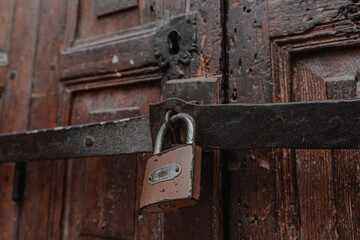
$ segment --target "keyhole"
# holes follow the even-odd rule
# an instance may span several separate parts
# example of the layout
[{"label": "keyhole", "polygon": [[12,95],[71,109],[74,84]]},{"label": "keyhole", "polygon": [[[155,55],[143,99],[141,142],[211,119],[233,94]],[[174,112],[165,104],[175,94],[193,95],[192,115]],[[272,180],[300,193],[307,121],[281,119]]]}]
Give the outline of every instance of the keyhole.
[{"label": "keyhole", "polygon": [[172,54],[177,54],[179,51],[179,42],[180,36],[178,32],[176,31],[171,31],[168,36],[169,52]]}]

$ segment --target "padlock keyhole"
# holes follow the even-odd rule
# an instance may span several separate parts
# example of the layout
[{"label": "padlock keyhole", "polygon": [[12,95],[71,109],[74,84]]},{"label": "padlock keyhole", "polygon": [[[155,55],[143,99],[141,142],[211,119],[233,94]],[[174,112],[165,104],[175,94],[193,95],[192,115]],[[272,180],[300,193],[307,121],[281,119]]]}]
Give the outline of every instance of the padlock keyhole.
[{"label": "padlock keyhole", "polygon": [[177,54],[179,51],[180,50],[179,47],[180,34],[176,31],[174,30],[169,33],[168,38],[169,52],[172,54]]}]

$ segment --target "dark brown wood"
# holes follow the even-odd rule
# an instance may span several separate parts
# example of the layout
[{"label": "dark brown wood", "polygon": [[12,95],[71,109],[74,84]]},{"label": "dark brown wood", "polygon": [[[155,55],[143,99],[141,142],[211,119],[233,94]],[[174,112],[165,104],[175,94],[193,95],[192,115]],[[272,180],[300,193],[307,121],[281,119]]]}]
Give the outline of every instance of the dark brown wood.
[{"label": "dark brown wood", "polygon": [[[28,129],[34,129],[56,126],[57,109],[58,101],[58,93],[57,80],[59,76],[60,55],[56,50],[62,46],[63,42],[64,28],[66,23],[62,20],[66,17],[66,6],[60,1],[40,1],[35,7],[38,20],[33,23],[37,33],[38,44],[32,47],[36,54],[36,58],[32,61],[33,75],[28,77],[32,80],[31,99]],[[27,167],[24,198],[21,204],[21,209],[20,218],[18,224],[18,239],[44,239],[42,238],[55,239],[60,238],[61,234],[59,227],[62,213],[63,185],[58,183],[63,181],[65,167],[65,163],[61,161],[57,161],[44,163],[29,163]],[[36,214],[28,214],[32,212],[36,212]],[[57,9],[54,13],[53,9]]]},{"label": "dark brown wood", "polygon": [[[0,224],[4,230],[0,231],[0,238],[6,239],[10,239],[14,237],[16,233],[16,227],[17,213],[18,209],[15,203],[11,201],[14,169],[14,164],[10,163],[5,164],[1,164],[0,169],[0,187],[1,191],[0,202]],[[13,25],[13,14],[15,2],[8,2],[0,1],[1,19],[3,27],[2,31],[0,31],[0,50],[1,52],[9,54],[11,46],[11,29]],[[4,87],[7,81],[7,73],[8,65],[0,67],[0,112],[3,113],[6,108],[4,105],[4,94],[3,96]],[[5,126],[1,126],[0,125],[2,132],[6,131]],[[13,219],[10,222],[9,219]],[[21,128],[17,129],[20,130]]]},{"label": "dark brown wood", "polygon": [[[360,234],[359,223],[356,219],[359,219],[359,211],[353,211],[353,209],[359,209],[360,205],[360,199],[358,195],[359,188],[359,184],[360,155],[358,150],[332,150],[331,155],[332,159],[333,181],[335,201],[335,206],[337,210],[336,219],[336,223],[337,231],[339,235],[339,239],[354,239],[359,238]],[[357,93],[356,82],[356,77],[349,76],[345,78],[331,78],[331,84],[328,84],[329,79],[326,80],[327,86],[326,84],[327,98],[330,99],[347,99],[356,97]],[[347,57],[343,59],[350,59]]]},{"label": "dark brown wood", "polygon": [[[220,24],[221,16],[219,2],[202,5],[202,1],[192,1],[185,0],[174,2],[163,0],[150,1],[138,0],[137,6],[97,17],[95,2],[69,1],[66,42],[61,73],[61,81],[64,85],[59,115],[63,117],[62,124],[68,124],[69,119],[75,120],[78,116],[89,115],[91,111],[97,115],[101,112],[112,112],[116,109],[139,107],[138,113],[143,116],[147,111],[147,102],[158,102],[160,96],[159,87],[161,86],[163,93],[166,88],[166,78],[163,73],[168,70],[158,68],[154,52],[154,34],[158,25],[165,19],[192,11],[201,10],[197,22],[197,44],[200,54],[194,54],[189,66],[182,66],[185,77],[210,75],[219,74],[219,61],[221,53],[221,34]],[[134,222],[128,221],[134,226],[133,239],[160,239],[162,234],[167,235],[163,218],[159,216],[146,214],[139,211],[139,200],[146,158],[139,154],[137,162],[135,195]],[[72,227],[71,223],[76,217],[70,215],[66,219],[66,225],[73,229],[67,236],[75,236],[80,232]],[[97,105],[96,110],[91,109],[100,102],[105,102],[106,106]],[[68,201],[65,208],[71,208],[71,202]],[[118,9],[115,5],[106,9]],[[88,119],[100,119],[94,115]],[[216,226],[214,232],[218,231],[220,225]],[[75,173],[69,173],[69,177]],[[80,212],[74,215],[80,216]],[[108,90],[112,88],[118,90]],[[110,97],[113,93],[115,97]]]},{"label": "dark brown wood", "polygon": [[[227,2],[225,10],[226,28],[226,64],[225,68],[228,79],[226,99],[230,103],[266,103],[271,102],[271,84],[269,80],[271,75],[270,66],[268,7],[268,1],[242,1],[232,0]],[[224,166],[230,170],[224,174],[231,176],[227,179],[228,189],[228,205],[225,219],[229,219],[225,233],[229,239],[272,239],[277,236],[275,215],[276,210],[275,197],[275,184],[274,165],[268,160],[272,158],[271,151],[251,151],[237,152],[238,158],[228,160],[229,166]],[[246,167],[240,168],[244,160]]]},{"label": "dark brown wood", "polygon": [[[292,2],[286,1],[281,3],[269,3],[271,47],[272,52],[273,100],[282,102],[293,101],[304,101],[317,100],[341,96],[354,96],[354,84],[352,80],[358,67],[357,57],[350,57],[357,54],[357,30],[353,28],[354,24],[353,13],[348,11],[350,5],[357,5],[357,3],[336,1],[317,1],[316,6],[310,2],[293,6]],[[337,238],[341,239],[349,235],[353,236],[354,231],[348,228],[344,231],[344,218],[337,218],[339,211],[342,217],[344,212],[337,208],[346,204],[334,189],[334,183],[339,181],[334,172],[334,160],[329,151],[309,150],[296,150],[279,159],[279,166],[289,166],[288,171],[278,178],[283,178],[291,184],[289,189],[294,189],[280,196],[285,196],[285,202],[293,203],[283,205],[290,216],[294,216],[298,219],[293,226],[296,234],[293,238]],[[339,47],[348,49],[336,51]],[[342,230],[342,238],[338,235]],[[285,192],[281,188],[278,192]],[[282,231],[281,235],[286,237]],[[291,156],[290,160],[286,156]]]},{"label": "dark brown wood", "polygon": [[[312,224],[303,226],[304,237],[327,238],[336,235],[341,231],[343,236],[354,234],[354,231],[344,231],[344,227],[342,223],[343,219],[336,216],[343,216],[344,211],[342,207],[346,202],[339,200],[343,198],[336,192],[334,183],[342,180],[334,174],[337,170],[334,167],[335,161],[341,161],[340,159],[336,160],[332,157],[331,151],[312,151],[298,151],[297,156],[297,167],[299,194],[301,222],[312,222]],[[334,50],[320,53],[308,54],[303,54],[294,59],[294,69],[298,69],[294,74],[293,85],[297,92],[293,96],[295,101],[305,98],[306,100],[321,99],[325,99],[328,97],[334,97],[338,98],[340,93],[344,96],[355,96],[354,81],[345,88],[343,78],[354,78],[349,76],[354,76],[359,66],[357,59],[357,55],[358,49],[350,49],[346,50]],[[325,212],[320,216],[317,214],[318,210]],[[320,159],[318,163],[313,162],[311,159]],[[306,160],[301,163],[302,160]]]},{"label": "dark brown wood", "polygon": [[[220,98],[221,88],[220,83],[221,85],[221,77],[208,77],[210,78],[203,77],[199,77],[201,78],[183,79],[171,80],[166,83],[167,91],[166,95],[169,97],[176,97],[181,99],[185,101],[195,101],[199,104],[217,104]],[[201,88],[201,92],[197,91]]]},{"label": "dark brown wood", "polygon": [[[157,102],[168,94],[166,70],[158,68],[152,49],[155,26],[163,20],[187,12],[197,11],[197,50],[188,66],[181,65],[185,78],[211,76],[223,74],[221,97],[225,102],[262,103],[319,100],[330,98],[346,98],[354,96],[354,76],[359,67],[359,1],[326,0],[314,1],[213,1],[191,0],[171,1],[166,0],[138,1],[104,1],[107,9],[100,16],[97,11],[97,1],[81,1],[71,0],[67,2],[35,0],[28,2],[17,0],[0,2],[2,30],[0,34],[0,51],[9,54],[9,65],[0,67],[0,128],[2,132],[49,127],[80,122],[86,122],[147,113],[145,106],[150,102]],[[146,155],[130,156],[131,160],[124,159],[125,165],[110,158],[86,160],[68,168],[60,163],[34,163],[29,167],[24,201],[20,210],[10,199],[12,193],[13,165],[2,164],[0,170],[0,213],[0,239],[97,239],[101,238],[170,239],[216,239],[221,238],[221,197],[227,210],[225,217],[227,227],[224,231],[226,238],[234,239],[359,239],[359,158],[357,150],[291,150],[275,149],[239,151],[231,159],[224,154],[227,171],[223,172],[226,182],[221,184],[219,153],[207,153],[201,194],[206,198],[194,208],[167,215],[149,215],[139,212],[138,207]],[[124,218],[132,218],[123,226],[116,225],[125,221],[112,213],[112,206],[117,211],[124,211]],[[126,195],[111,184],[126,187],[132,184],[134,188]],[[112,192],[130,201],[122,205],[112,198]],[[220,196],[220,185],[229,189],[222,192],[227,196]],[[207,99],[207,94],[199,93],[200,101]],[[84,210],[76,200],[84,199]],[[102,212],[110,221],[101,221]],[[129,175],[121,171],[120,166],[128,171]],[[108,203],[103,208],[96,203]],[[92,185],[85,189],[85,181]],[[86,203],[85,194],[91,195]],[[100,161],[108,162],[103,166]]]},{"label": "dark brown wood", "polygon": [[[358,35],[358,19],[359,5],[358,1],[310,1],[297,3],[285,0],[260,3],[232,1],[228,3],[227,30],[229,74],[228,96],[229,101],[254,102],[281,102],[317,100],[329,98],[354,97],[354,76],[359,63],[357,57],[359,44]],[[269,188],[257,194],[265,196],[259,200],[254,197],[249,199],[250,211],[238,216],[229,209],[229,236],[236,238],[322,239],[329,238],[333,239],[352,238],[357,235],[353,221],[349,216],[351,204],[339,195],[354,196],[345,186],[351,177],[344,178],[348,173],[347,163],[342,169],[329,151],[309,150],[293,150],[275,149],[268,155],[261,155],[253,161],[262,162],[261,156],[265,156],[265,160],[274,158],[276,165],[270,165],[269,170],[275,172],[262,182],[257,179],[252,180],[252,176],[258,176],[261,169],[260,164],[250,170],[240,171],[240,167],[235,169],[234,178],[246,175],[249,182],[236,188],[244,194],[232,198],[231,205],[235,210],[238,198],[245,201],[254,189],[259,189],[266,184]],[[265,220],[268,225],[259,225],[265,223],[260,221],[257,227],[251,228],[247,225],[236,225],[237,221],[261,211],[258,202],[263,203],[273,209]],[[240,154],[234,161],[239,167],[249,155],[257,155],[253,151]],[[346,158],[348,150],[339,150],[336,159]],[[274,190],[276,206],[273,198],[264,194]],[[262,234],[262,229],[266,229],[266,236]],[[276,211],[276,219],[271,217]],[[352,159],[358,159],[355,154]],[[345,191],[338,192],[340,188]]]},{"label": "dark brown wood", "polygon": [[[74,170],[68,172],[67,179],[67,186],[68,192],[66,201],[65,220],[68,231],[64,233],[66,237],[77,236],[89,237],[94,236],[101,236],[104,238],[130,238],[135,235],[149,233],[145,232],[134,233],[135,224],[150,225],[149,230],[156,226],[157,222],[151,222],[153,216],[146,216],[140,223],[133,217],[139,206],[135,204],[140,195],[137,189],[137,165],[140,158],[135,155],[130,156],[90,159],[81,164],[76,161],[71,162],[69,168]],[[131,112],[137,114],[144,114],[147,110],[147,101],[156,101],[159,90],[158,82],[145,82],[141,85],[146,88],[146,92],[142,90],[135,84],[125,85],[120,88],[104,88],[106,81],[103,87],[96,86],[97,91],[93,92],[82,91],[78,92],[77,88],[73,90],[71,84],[68,85],[69,90],[73,91],[72,96],[73,101],[70,107],[72,119],[71,124],[103,120],[109,120],[130,109],[137,109]],[[86,202],[86,195],[93,196],[93,200],[85,204],[80,202],[75,204],[76,199],[82,199]],[[133,107],[132,99],[127,96],[137,96],[137,100],[140,100],[139,104]],[[84,191],[82,186],[86,186],[88,184],[95,187],[89,192]],[[82,224],[77,226],[73,224],[76,219],[81,219]],[[87,82],[82,82],[83,87],[79,89],[90,88]],[[158,234],[156,230],[148,232],[153,236]],[[101,181],[94,181],[100,177],[105,179]],[[86,209],[94,209],[96,206],[95,211],[90,212]],[[84,173],[79,173],[78,169],[83,169]],[[117,212],[124,212],[124,215],[118,215]],[[90,183],[85,179],[92,179],[94,180]],[[120,204],[117,202],[126,202],[129,204]],[[115,111],[119,114],[108,114]],[[125,170],[119,173],[119,168]],[[72,182],[78,183],[73,187]],[[98,204],[108,202],[104,205]],[[100,194],[98,189],[102,189]],[[124,224],[126,228],[121,227]],[[73,191],[74,188],[79,190]],[[120,162],[124,159],[123,163]]]},{"label": "dark brown wood", "polygon": [[[160,69],[157,65],[153,50],[155,27],[165,19],[181,14],[199,10],[197,26],[199,56],[195,52],[189,66],[182,66],[186,77],[195,76],[214,75],[220,73],[221,42],[221,22],[220,2],[205,4],[201,1],[190,1],[186,0],[174,2],[164,0],[144,1],[101,1],[104,7],[99,6],[100,1],[86,1],[70,0],[66,2],[36,0],[26,4],[18,0],[1,3],[1,21],[3,25],[0,41],[0,52],[8,53],[10,64],[0,67],[1,117],[1,131],[5,132],[52,127],[80,122],[88,122],[147,114],[148,102],[158,102],[166,88],[166,69]],[[1,192],[5,194],[0,201],[2,230],[0,232],[0,239],[93,239],[97,238],[160,239],[164,231],[164,223],[161,216],[151,215],[140,212],[138,208],[146,156],[135,155],[118,162],[111,158],[93,159],[67,165],[66,161],[30,164],[27,174],[27,186],[23,203],[19,215],[16,205],[10,201],[14,166],[6,164],[1,165]],[[220,224],[217,219],[217,225],[209,232],[219,232]],[[208,220],[205,224],[210,227],[213,220]],[[127,200],[124,205],[119,199]],[[86,182],[92,185],[84,187]],[[124,212],[123,216],[117,213]]]},{"label": "dark brown wood", "polygon": [[[4,82],[4,90],[1,99],[1,107],[0,132],[6,132],[26,130],[28,127],[28,119],[32,80],[33,68],[32,68],[35,58],[37,39],[38,8],[41,1],[36,0],[34,1],[13,1],[1,3],[1,15],[5,25],[0,37],[2,51],[8,53],[9,64],[5,67],[1,67],[0,75]],[[0,232],[0,238],[9,239],[15,239],[20,228],[18,224],[21,216],[20,206],[12,201],[12,182],[14,178],[14,165],[5,164],[1,166],[1,195],[0,212],[0,222],[4,230]]]}]

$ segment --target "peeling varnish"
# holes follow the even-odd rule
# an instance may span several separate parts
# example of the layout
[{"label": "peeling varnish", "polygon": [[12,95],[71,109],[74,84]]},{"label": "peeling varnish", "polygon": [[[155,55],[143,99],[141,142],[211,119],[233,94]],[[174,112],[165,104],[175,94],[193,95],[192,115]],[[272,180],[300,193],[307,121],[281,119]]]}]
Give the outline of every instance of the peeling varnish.
[{"label": "peeling varnish", "polygon": [[268,170],[270,170],[270,166],[269,163],[263,160],[260,160],[259,162],[259,166]]},{"label": "peeling varnish", "polygon": [[112,64],[115,64],[119,62],[119,60],[118,56],[114,55],[112,59]]}]

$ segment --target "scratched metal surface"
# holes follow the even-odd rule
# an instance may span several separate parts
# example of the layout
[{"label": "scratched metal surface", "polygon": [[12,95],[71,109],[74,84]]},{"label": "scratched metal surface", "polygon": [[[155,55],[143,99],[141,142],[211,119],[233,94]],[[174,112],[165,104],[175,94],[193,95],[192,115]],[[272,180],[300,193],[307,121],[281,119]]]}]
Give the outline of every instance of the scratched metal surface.
[{"label": "scratched metal surface", "polygon": [[150,105],[150,118],[153,140],[162,122],[158,120],[164,119],[165,112],[170,109],[190,114],[194,119],[196,123],[196,143],[201,146],[203,150],[224,149],[232,150],[239,149],[264,148],[291,148],[314,149],[330,149],[334,148],[355,149],[359,148],[360,144],[360,100],[348,100],[290,103],[260,104],[199,105],[187,103],[179,99],[170,99],[161,103]]},{"label": "scratched metal surface", "polygon": [[93,156],[100,156],[126,154],[140,152],[152,152],[152,147],[148,117],[143,115],[143,117],[124,119],[116,121],[104,122],[90,124],[31,131],[23,133],[7,134],[0,135],[0,162],[44,160],[59,159],[75,158]]},{"label": "scratched metal surface", "polygon": [[204,150],[226,149],[231,150],[257,148],[291,148],[332,149],[336,148],[357,149],[360,145],[360,100],[323,101],[317,102],[274,104],[249,104],[199,105],[185,102],[179,99],[169,99],[161,103],[150,105],[151,131],[148,116],[77,126],[63,127],[20,133],[0,135],[0,162],[45,160],[75,158],[94,156],[116,155],[152,151],[152,142],[163,122],[165,114],[169,109],[190,114],[194,118],[196,125],[196,143]]}]

